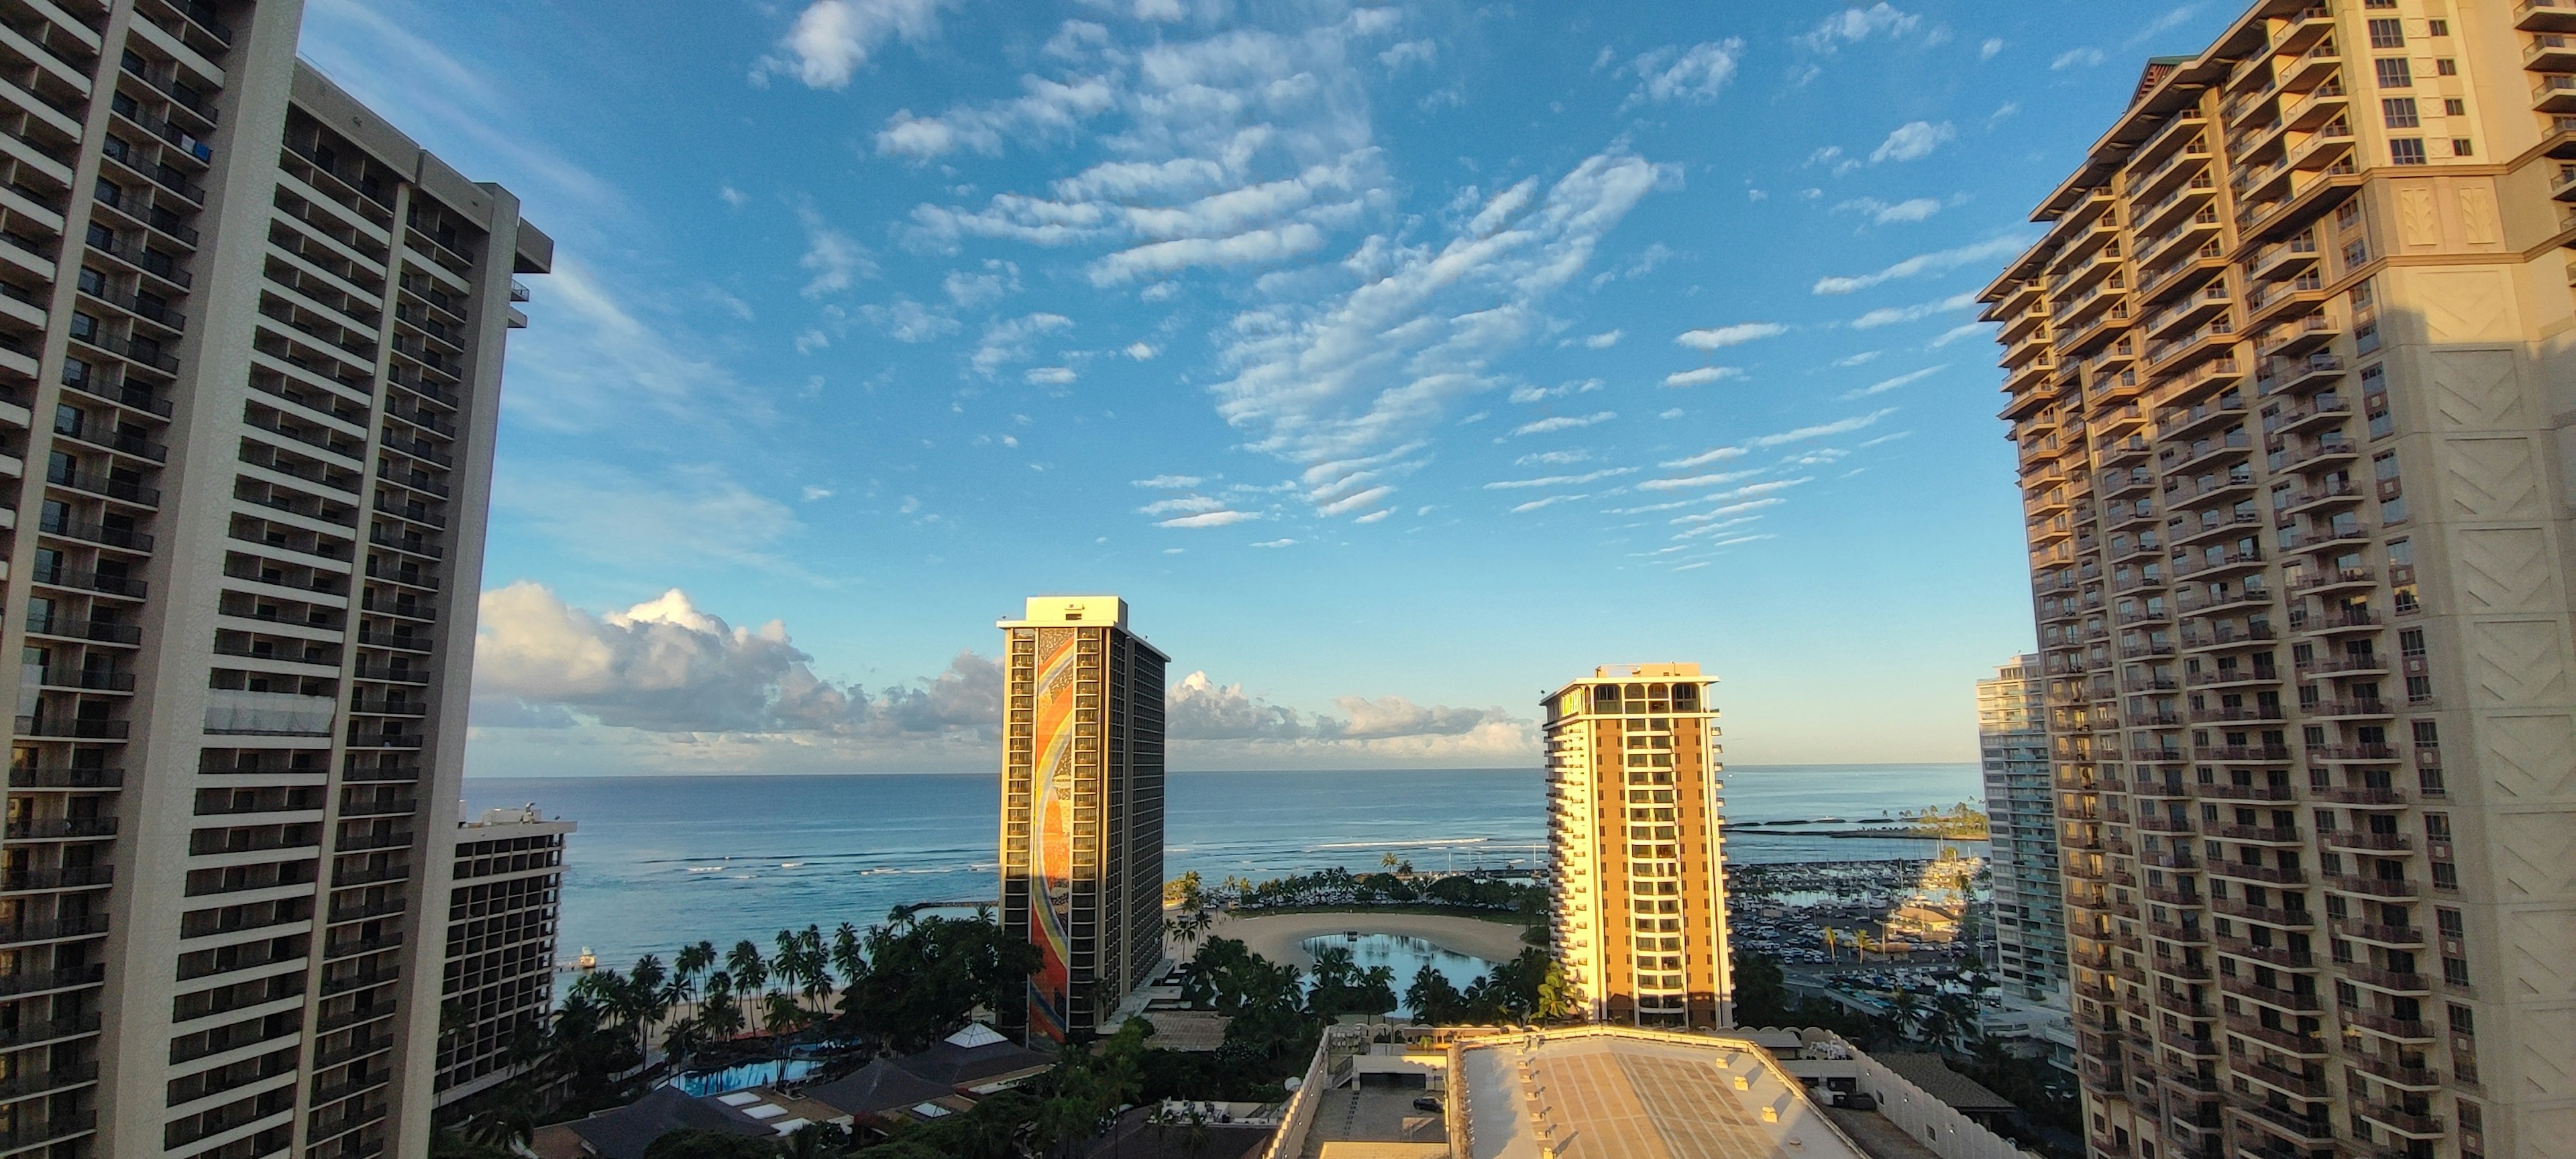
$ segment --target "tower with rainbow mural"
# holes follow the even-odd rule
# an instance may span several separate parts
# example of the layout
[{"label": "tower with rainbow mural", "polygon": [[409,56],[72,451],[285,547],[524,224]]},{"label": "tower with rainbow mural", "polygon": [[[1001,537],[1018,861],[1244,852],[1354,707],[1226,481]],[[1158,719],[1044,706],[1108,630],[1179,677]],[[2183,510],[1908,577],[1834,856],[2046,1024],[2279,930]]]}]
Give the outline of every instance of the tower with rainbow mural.
[{"label": "tower with rainbow mural", "polygon": [[1006,687],[999,850],[1004,928],[1025,935],[1041,954],[1023,1006],[997,1012],[1006,1028],[1028,1038],[1063,1039],[1068,1032],[1092,1030],[1153,972],[1163,957],[1162,871],[1164,834],[1165,656],[1128,629],[1126,604],[1116,596],[1031,596],[1022,619],[998,622],[1006,637]]}]

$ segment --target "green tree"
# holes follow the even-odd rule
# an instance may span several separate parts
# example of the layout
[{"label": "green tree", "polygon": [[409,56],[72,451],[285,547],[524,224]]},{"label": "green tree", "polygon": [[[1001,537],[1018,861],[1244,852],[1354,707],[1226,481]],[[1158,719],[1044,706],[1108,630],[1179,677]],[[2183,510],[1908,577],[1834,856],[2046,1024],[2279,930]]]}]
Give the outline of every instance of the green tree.
[{"label": "green tree", "polygon": [[1463,996],[1447,976],[1426,962],[1417,971],[1405,994],[1405,1004],[1415,1022],[1437,1025],[1457,1021],[1464,1005]]}]

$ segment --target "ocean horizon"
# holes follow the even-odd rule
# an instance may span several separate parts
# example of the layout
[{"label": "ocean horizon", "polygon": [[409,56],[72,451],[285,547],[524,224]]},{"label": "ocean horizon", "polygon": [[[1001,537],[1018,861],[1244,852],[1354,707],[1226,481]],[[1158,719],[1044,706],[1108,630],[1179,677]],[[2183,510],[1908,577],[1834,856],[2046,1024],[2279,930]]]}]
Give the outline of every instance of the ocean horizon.
[{"label": "ocean horizon", "polygon": [[[646,950],[664,955],[691,941],[769,940],[780,927],[879,923],[896,905],[990,900],[996,892],[999,795],[997,772],[813,774],[746,772],[467,779],[466,813],[529,804],[580,825],[568,843],[560,953],[567,959],[586,947],[620,969]],[[1389,853],[1421,870],[1530,868],[1544,852],[1543,774],[1536,768],[1481,769],[1252,770],[1172,773],[1167,778],[1165,874],[1258,880],[1330,868],[1375,869]],[[1830,817],[1856,821],[1908,808],[1982,801],[1981,774],[1974,763],[1735,766],[1726,771],[1726,817],[1734,823]],[[1931,858],[1944,842],[1909,838],[1844,838],[1729,828],[1726,857],[1746,863]],[[1949,842],[1981,856],[1982,842]]]}]

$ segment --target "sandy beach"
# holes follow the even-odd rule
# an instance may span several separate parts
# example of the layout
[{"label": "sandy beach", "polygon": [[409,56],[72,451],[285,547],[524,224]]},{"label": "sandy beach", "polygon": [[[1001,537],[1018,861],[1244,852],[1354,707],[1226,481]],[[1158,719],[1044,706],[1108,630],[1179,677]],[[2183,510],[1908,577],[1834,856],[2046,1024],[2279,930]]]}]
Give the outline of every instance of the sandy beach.
[{"label": "sandy beach", "polygon": [[1356,911],[1275,914],[1220,918],[1206,936],[1243,940],[1251,951],[1269,960],[1311,969],[1313,957],[1301,946],[1306,939],[1352,932],[1416,937],[1446,950],[1496,963],[1511,960],[1529,946],[1521,940],[1522,926],[1515,921],[1438,914]]}]

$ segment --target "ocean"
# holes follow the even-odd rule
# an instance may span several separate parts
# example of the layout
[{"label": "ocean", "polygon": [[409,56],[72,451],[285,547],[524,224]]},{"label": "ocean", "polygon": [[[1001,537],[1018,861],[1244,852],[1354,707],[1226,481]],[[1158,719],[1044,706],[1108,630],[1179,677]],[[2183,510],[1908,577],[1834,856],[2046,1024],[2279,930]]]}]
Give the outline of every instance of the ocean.
[{"label": "ocean", "polygon": [[[995,895],[998,780],[994,773],[818,776],[711,775],[608,778],[473,778],[465,782],[467,812],[528,804],[580,824],[569,843],[560,952],[568,959],[586,947],[611,967],[705,938],[723,947],[748,936],[767,946],[778,928],[882,923],[892,908],[911,903],[989,900]],[[1544,823],[1542,775],[1535,769],[1175,773],[1167,780],[1166,875],[1195,870],[1211,882],[1238,876],[1258,880],[1338,866],[1368,871],[1390,852],[1422,869],[1528,868],[1542,851]],[[1829,817],[1858,821],[1901,809],[1981,800],[1980,773],[1974,764],[1732,767],[1726,773],[1726,815],[1732,823]],[[1825,837],[1730,827],[1726,855],[1743,863],[1933,857],[1939,841]]]}]

